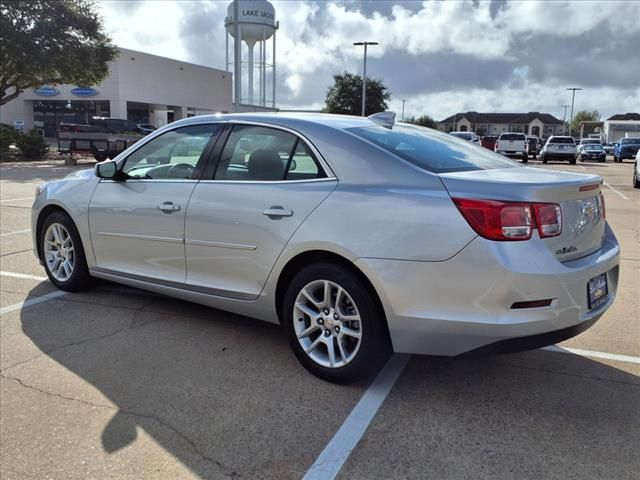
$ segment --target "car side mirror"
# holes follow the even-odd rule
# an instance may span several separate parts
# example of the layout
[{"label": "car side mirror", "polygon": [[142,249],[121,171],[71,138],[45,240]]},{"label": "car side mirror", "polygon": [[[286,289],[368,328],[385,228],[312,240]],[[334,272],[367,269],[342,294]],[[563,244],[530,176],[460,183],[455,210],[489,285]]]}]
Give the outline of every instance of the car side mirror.
[{"label": "car side mirror", "polygon": [[297,167],[297,164],[295,159],[292,159],[290,163],[289,170],[291,171],[295,171]]},{"label": "car side mirror", "polygon": [[115,179],[118,173],[117,166],[116,162],[109,160],[105,160],[107,161],[100,162],[95,165],[95,173],[97,177],[105,179]]}]

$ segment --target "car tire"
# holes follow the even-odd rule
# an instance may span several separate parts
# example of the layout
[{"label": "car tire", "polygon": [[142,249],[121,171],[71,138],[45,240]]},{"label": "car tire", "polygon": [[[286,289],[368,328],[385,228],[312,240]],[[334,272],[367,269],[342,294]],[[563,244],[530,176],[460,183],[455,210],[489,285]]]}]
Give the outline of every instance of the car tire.
[{"label": "car tire", "polygon": [[287,339],[296,357],[307,370],[319,378],[334,383],[348,383],[371,376],[379,370],[391,353],[392,349],[384,314],[369,286],[350,270],[338,264],[311,264],[298,272],[291,281],[286,291],[280,316]]},{"label": "car tire", "polygon": [[85,290],[90,287],[91,281],[85,255],[80,236],[74,223],[68,215],[61,211],[55,211],[46,217],[42,225],[38,239],[41,258],[47,275],[52,283],[58,288],[65,291],[74,292]]},{"label": "car tire", "polygon": [[523,154],[521,157],[522,163],[528,163],[528,156],[527,154]]},{"label": "car tire", "polygon": [[541,156],[541,160],[543,164],[547,164],[547,158],[545,156]]},{"label": "car tire", "polygon": [[569,161],[570,164],[575,165],[576,163],[576,158],[574,157],[575,158],[571,158]]},{"label": "car tire", "polygon": [[639,179],[636,172],[636,168],[637,168],[634,164],[633,183],[634,188],[640,189],[640,177]]},{"label": "car tire", "polygon": [[97,152],[93,154],[94,158],[97,162],[101,162],[107,160],[108,156],[108,153],[106,152]]}]

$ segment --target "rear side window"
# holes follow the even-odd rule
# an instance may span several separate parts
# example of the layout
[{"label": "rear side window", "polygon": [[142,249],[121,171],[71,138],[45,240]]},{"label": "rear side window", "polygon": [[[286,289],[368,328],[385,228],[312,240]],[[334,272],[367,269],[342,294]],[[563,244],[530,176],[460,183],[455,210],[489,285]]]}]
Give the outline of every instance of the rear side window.
[{"label": "rear side window", "polygon": [[503,134],[498,138],[501,140],[517,140],[521,141],[526,139],[526,138],[524,134]]},{"label": "rear side window", "polygon": [[435,173],[444,173],[460,171],[481,170],[516,167],[518,164],[490,151],[463,140],[457,139],[447,134],[416,126],[396,125],[391,129],[376,125],[364,127],[351,128],[346,130],[363,139],[367,140],[396,155],[428,171]]},{"label": "rear side window", "polygon": [[640,145],[640,138],[622,138],[620,142],[621,144],[626,145],[632,144],[633,145]]}]

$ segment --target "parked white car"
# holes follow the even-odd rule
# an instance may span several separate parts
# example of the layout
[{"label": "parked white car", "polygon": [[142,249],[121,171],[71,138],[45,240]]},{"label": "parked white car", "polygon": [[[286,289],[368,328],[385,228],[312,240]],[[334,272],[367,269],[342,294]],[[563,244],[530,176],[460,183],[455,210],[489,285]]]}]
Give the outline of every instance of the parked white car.
[{"label": "parked white car", "polygon": [[499,154],[511,157],[517,156],[520,157],[523,163],[527,163],[528,159],[529,143],[525,134],[521,133],[502,133],[499,137],[495,144],[494,151]]},{"label": "parked white car", "polygon": [[569,136],[550,136],[543,148],[539,156],[545,165],[549,160],[562,160],[569,161],[570,164],[575,164],[577,157],[577,148],[574,139]]},{"label": "parked white car", "polygon": [[640,188],[640,149],[636,154],[634,165],[633,178],[633,184],[635,188]]}]

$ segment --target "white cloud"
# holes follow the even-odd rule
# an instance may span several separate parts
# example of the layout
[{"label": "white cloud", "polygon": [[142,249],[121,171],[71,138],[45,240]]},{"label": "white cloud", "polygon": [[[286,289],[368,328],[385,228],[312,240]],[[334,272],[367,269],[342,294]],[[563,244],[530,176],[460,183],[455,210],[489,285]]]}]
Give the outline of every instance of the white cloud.
[{"label": "white cloud", "polygon": [[[374,10],[377,4],[369,3],[365,12],[358,3],[302,1],[273,1],[280,26],[277,37],[278,82],[279,104],[284,107],[320,106],[333,74],[344,71],[361,72],[362,49],[351,45],[355,41],[379,41],[380,45],[369,49],[370,59],[379,61],[374,76],[384,80],[404,75],[414,85],[420,85],[419,70],[412,64],[429,62],[437,70],[439,62],[476,62],[465,80],[466,88],[443,86],[437,74],[418,91],[404,91],[395,84],[387,84],[394,93],[409,99],[408,105],[424,105],[420,111],[439,117],[472,103],[476,110],[496,111],[552,109],[563,102],[564,88],[572,68],[554,47],[573,41],[579,45],[580,55],[588,60],[590,56],[611,57],[629,45],[632,39],[640,41],[640,2],[512,1],[493,9],[489,2],[466,0],[444,2],[429,0],[418,5],[399,2],[383,14]],[[224,68],[224,19],[228,2],[144,0],[140,1],[108,0],[100,4],[106,28],[118,45],[183,60]],[[584,108],[597,108],[604,112],[628,111],[640,108],[637,91],[628,87],[616,89],[595,69],[589,78],[589,67],[583,64],[575,66],[584,80],[603,83],[589,86],[581,97],[585,102]],[[546,50],[536,52],[536,58],[528,58],[519,52],[523,42],[536,46],[541,38],[546,38]],[[640,79],[640,64],[622,62],[634,77]],[[580,46],[579,40],[596,32],[602,33],[598,41]],[[397,57],[408,62],[401,72],[397,71]],[[384,71],[384,64],[395,64],[396,71]],[[499,85],[493,89],[479,88],[489,83]],[[575,52],[568,50],[563,55],[571,57]],[[495,68],[496,62],[502,62],[503,68]],[[481,82],[486,78],[492,77],[494,82]]]}]

